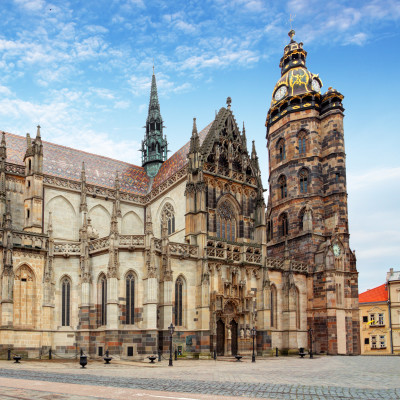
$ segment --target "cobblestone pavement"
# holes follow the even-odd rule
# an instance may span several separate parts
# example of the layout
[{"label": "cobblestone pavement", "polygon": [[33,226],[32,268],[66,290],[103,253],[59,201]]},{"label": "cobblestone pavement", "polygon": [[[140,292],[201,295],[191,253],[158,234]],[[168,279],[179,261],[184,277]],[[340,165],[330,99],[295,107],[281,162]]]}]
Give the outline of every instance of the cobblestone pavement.
[{"label": "cobblestone pavement", "polygon": [[[400,399],[400,357],[375,357],[320,357],[312,360],[289,357],[258,359],[256,363],[247,361],[240,363],[224,360],[177,360],[172,368],[167,366],[166,361],[153,365],[147,363],[115,362],[108,366],[98,362],[90,362],[87,369],[81,370],[76,362],[24,362],[20,365],[0,360],[0,377],[76,384],[120,388],[199,394],[209,395],[217,400],[222,396],[292,400],[382,399]],[[103,390],[103,395],[107,397],[107,390]]]}]

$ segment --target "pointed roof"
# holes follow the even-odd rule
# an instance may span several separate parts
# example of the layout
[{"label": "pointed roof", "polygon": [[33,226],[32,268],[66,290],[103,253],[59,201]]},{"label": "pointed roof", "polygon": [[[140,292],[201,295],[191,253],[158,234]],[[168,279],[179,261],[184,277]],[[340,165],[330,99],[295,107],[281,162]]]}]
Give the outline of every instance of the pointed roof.
[{"label": "pointed roof", "polygon": [[160,108],[157,89],[156,78],[153,70],[152,80],[151,87],[150,98],[148,112],[147,122],[151,121],[149,120],[160,118],[161,120]]},{"label": "pointed roof", "polygon": [[379,286],[359,294],[359,303],[384,302],[388,300],[388,294],[386,286],[386,284],[383,284]]}]

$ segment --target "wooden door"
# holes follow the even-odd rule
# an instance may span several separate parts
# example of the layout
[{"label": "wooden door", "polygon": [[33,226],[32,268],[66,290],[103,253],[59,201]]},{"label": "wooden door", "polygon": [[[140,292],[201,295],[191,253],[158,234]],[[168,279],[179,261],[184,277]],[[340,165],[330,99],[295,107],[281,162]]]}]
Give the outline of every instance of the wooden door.
[{"label": "wooden door", "polygon": [[225,325],[221,319],[217,321],[217,355],[222,356],[224,355],[225,337]]},{"label": "wooden door", "polygon": [[230,324],[231,326],[231,339],[232,337],[231,344],[231,354],[233,355],[237,355],[238,353],[238,323],[234,320],[232,320]]}]

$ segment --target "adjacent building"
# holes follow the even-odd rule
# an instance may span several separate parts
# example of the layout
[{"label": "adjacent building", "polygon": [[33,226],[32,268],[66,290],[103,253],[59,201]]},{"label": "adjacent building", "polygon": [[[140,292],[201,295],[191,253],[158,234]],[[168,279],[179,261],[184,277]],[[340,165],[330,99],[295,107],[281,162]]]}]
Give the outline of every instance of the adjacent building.
[{"label": "adjacent building", "polygon": [[359,296],[360,320],[361,350],[361,354],[391,354],[391,349],[390,318],[389,314],[388,295],[387,284],[383,284],[375,288],[362,293]]},{"label": "adjacent building", "polygon": [[395,271],[391,267],[386,278],[388,290],[389,319],[391,327],[391,337],[392,343],[391,354],[400,354],[400,271]]}]

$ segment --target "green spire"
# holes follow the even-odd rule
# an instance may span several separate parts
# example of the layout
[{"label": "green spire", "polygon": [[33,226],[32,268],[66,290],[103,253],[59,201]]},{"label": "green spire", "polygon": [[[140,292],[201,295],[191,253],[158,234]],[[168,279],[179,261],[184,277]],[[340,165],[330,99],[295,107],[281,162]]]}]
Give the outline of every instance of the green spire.
[{"label": "green spire", "polygon": [[157,173],[163,162],[167,159],[168,145],[166,138],[163,135],[163,122],[160,110],[156,80],[153,66],[153,71],[148,112],[146,123],[146,133],[145,138],[142,142],[142,166],[145,167],[147,173],[150,177],[154,177]]}]

